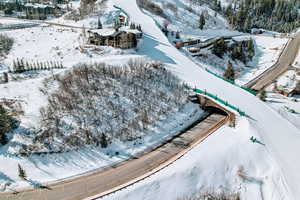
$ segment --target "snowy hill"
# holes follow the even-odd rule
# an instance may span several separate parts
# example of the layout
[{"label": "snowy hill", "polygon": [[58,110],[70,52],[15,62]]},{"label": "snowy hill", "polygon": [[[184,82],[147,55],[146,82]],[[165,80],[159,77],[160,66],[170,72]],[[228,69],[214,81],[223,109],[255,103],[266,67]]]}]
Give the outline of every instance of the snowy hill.
[{"label": "snowy hill", "polygon": [[[160,62],[183,82],[216,95],[245,112],[248,117],[237,116],[237,127],[233,128],[225,126],[176,162],[165,169],[139,183],[103,199],[149,200],[158,199],[174,200],[195,193],[212,190],[239,193],[242,199],[256,200],[291,200],[299,198],[300,178],[299,172],[300,164],[298,159],[300,142],[299,127],[299,117],[283,110],[281,105],[289,104],[289,109],[293,108],[299,113],[299,102],[290,103],[290,99],[274,96],[269,96],[273,101],[280,98],[280,104],[275,102],[264,103],[251,94],[208,73],[204,68],[217,69],[213,64],[200,59],[194,59],[175,48],[171,37],[167,38],[158,26],[163,26],[167,19],[171,31],[180,31],[182,39],[196,38],[207,39],[218,36],[236,35],[236,39],[244,38],[241,33],[230,30],[224,18],[204,4],[195,6],[184,0],[150,0],[164,10],[162,15],[158,15],[145,9],[141,10],[135,0],[108,0],[101,20],[105,26],[112,22],[117,12],[115,5],[125,10],[130,16],[131,21],[141,25],[144,35],[138,48],[129,51],[106,47],[101,48],[100,52],[92,50],[80,51],[83,44],[83,33],[81,27],[95,26],[98,16],[89,16],[76,22],[64,18],[54,19],[50,21],[76,26],[80,28],[60,27],[46,25],[24,30],[5,31],[16,40],[12,50],[5,59],[3,71],[7,71],[16,57],[45,61],[56,59],[62,62],[65,68],[55,70],[21,74],[8,83],[0,85],[0,98],[18,100],[23,110],[20,128],[11,135],[11,144],[0,147],[0,163],[7,163],[0,166],[1,190],[27,187],[29,183],[19,179],[17,173],[17,164],[20,163],[28,172],[28,176],[39,182],[52,182],[81,174],[102,167],[109,166],[128,158],[137,153],[154,146],[175,134],[184,126],[191,124],[203,112],[191,104],[187,104],[175,115],[157,120],[147,136],[135,142],[125,142],[115,141],[106,149],[88,146],[78,151],[72,151],[61,154],[34,155],[29,157],[14,156],[21,146],[30,146],[33,138],[31,130],[39,126],[40,117],[40,109],[48,104],[46,93],[58,88],[57,83],[45,90],[44,84],[45,79],[65,75],[79,62],[93,63],[97,61],[119,66],[134,58],[141,58]],[[251,36],[254,41],[257,52],[250,69],[241,73],[239,83],[242,85],[275,63],[288,38],[273,37],[268,34],[262,36]],[[206,15],[207,21],[203,30],[198,30],[198,23],[201,12]],[[115,96],[115,100],[123,101],[124,105],[130,107],[130,98],[120,98],[113,93],[107,97],[108,101]],[[64,135],[81,128],[77,123],[70,131],[63,130]],[[63,137],[59,135],[54,138],[58,148]],[[68,113],[61,112],[68,117],[62,118],[66,123],[70,119]],[[254,143],[249,140],[253,136],[261,143]],[[122,84],[116,83],[118,90],[122,89]],[[170,95],[171,103],[177,97]]]}]

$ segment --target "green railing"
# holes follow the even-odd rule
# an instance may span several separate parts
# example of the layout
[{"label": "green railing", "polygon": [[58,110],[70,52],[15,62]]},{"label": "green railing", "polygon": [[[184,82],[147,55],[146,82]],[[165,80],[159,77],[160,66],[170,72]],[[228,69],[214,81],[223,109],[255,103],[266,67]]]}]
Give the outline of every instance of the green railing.
[{"label": "green railing", "polygon": [[196,93],[202,94],[209,97],[214,99],[216,101],[226,106],[227,107],[231,108],[231,109],[236,111],[242,116],[248,116],[245,114],[246,113],[242,111],[237,107],[231,104],[226,101],[223,101],[225,100],[219,98],[219,97],[216,96],[218,95],[214,95],[206,91],[205,91],[198,89],[194,89],[192,90]]},{"label": "green railing", "polygon": [[215,76],[229,83],[231,83],[231,84],[236,86],[256,96],[257,94],[257,92],[256,91],[251,89],[244,86],[237,85],[234,81],[224,78],[224,77],[217,74],[213,72],[206,68],[205,69],[206,71]]}]

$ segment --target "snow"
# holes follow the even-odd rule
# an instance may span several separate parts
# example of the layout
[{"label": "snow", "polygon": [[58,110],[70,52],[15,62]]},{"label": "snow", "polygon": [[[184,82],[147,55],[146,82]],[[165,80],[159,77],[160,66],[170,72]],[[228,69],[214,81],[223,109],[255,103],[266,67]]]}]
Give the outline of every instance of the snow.
[{"label": "snow", "polygon": [[[199,6],[198,4],[192,5],[186,0],[151,0],[160,6],[164,11],[170,23],[167,29],[174,31],[179,31],[182,40],[195,39],[200,39],[204,40],[216,37],[225,36],[233,36],[242,34],[241,32],[230,30],[227,22],[225,18],[217,13],[215,17],[215,12],[206,5]],[[200,30],[198,26],[199,17],[202,12],[207,13],[206,22],[203,30]],[[162,26],[167,19],[155,15],[147,11],[143,11],[154,19]],[[168,9],[167,4],[172,4],[178,9],[175,13],[172,9]]]},{"label": "snow", "polygon": [[[252,129],[251,124],[248,120],[244,119],[238,122],[238,126],[234,129],[227,127],[223,127],[198,146],[173,164],[147,179],[128,188],[101,199],[108,200],[122,199],[131,200],[142,200],[163,199],[172,200],[180,197],[187,196],[200,191],[202,192],[216,190],[238,192],[241,194],[241,199],[249,200],[270,199],[286,199],[282,187],[284,187],[284,182],[278,174],[278,169],[277,165],[270,155],[266,148],[262,145],[249,142],[249,138],[253,135],[259,139],[259,135],[256,131]],[[244,173],[248,179],[243,179],[237,175],[238,170],[243,168]]]},{"label": "snow", "polygon": [[[281,95],[273,93],[272,93],[268,95],[268,104],[275,110],[284,118],[286,119],[296,127],[299,129],[300,129],[300,107],[299,96],[298,99],[289,97],[285,97]],[[296,113],[292,113],[291,110],[294,110],[295,112]],[[297,101],[294,100],[296,99]]]},{"label": "snow", "polygon": [[[6,189],[14,189],[29,186],[29,182],[22,181],[18,178],[17,165],[19,164],[26,170],[28,178],[34,182],[39,183],[50,183],[76,176],[78,176],[83,173],[89,173],[95,170],[108,167],[129,158],[133,155],[146,151],[150,148],[152,148],[176,134],[199,118],[204,113],[197,104],[188,103],[183,109],[175,115],[171,116],[164,120],[155,123],[149,130],[149,134],[145,137],[139,140],[133,142],[123,143],[116,141],[106,149],[91,147],[83,148],[77,151],[72,151],[61,154],[47,154],[42,156],[34,155],[27,158],[25,157],[17,157],[12,154],[14,150],[13,145],[1,147],[0,163],[8,163],[5,165],[0,165],[0,172],[11,180],[12,180],[12,184]],[[25,143],[24,139],[27,138],[23,136],[24,132],[21,129],[19,133],[14,134],[12,141]],[[0,190],[9,180],[0,180]],[[115,151],[120,154],[115,155]]]},{"label": "snow", "polygon": [[[276,104],[270,106],[251,94],[217,78],[203,70],[203,64],[199,66],[174,47],[158,28],[152,18],[149,13],[145,14],[137,6],[135,0],[110,0],[108,4],[108,14],[102,20],[108,16],[112,16],[115,11],[112,7],[114,4],[126,10],[130,15],[133,22],[141,24],[145,34],[141,45],[135,55],[114,55],[115,49],[108,49],[106,55],[98,55],[92,54],[92,58],[76,49],[81,44],[79,39],[80,31],[67,28],[47,27],[36,27],[26,31],[15,30],[8,33],[16,39],[15,46],[5,61],[6,66],[10,64],[15,57],[23,57],[27,59],[49,60],[49,58],[61,60],[65,66],[70,67],[76,63],[85,61],[90,62],[96,61],[111,62],[122,64],[131,58],[145,56],[168,64],[168,68],[190,85],[212,93],[245,111],[253,119],[238,117],[238,124],[236,128],[223,127],[194,149],[172,165],[144,181],[106,198],[107,199],[173,199],[201,190],[209,190],[210,188],[223,189],[240,192],[244,199],[296,199],[300,196],[299,151],[300,138],[299,131],[299,116],[276,112],[283,108]],[[125,146],[117,145],[108,150],[111,156],[119,147],[120,157],[111,157],[98,149],[94,148],[89,148],[61,155],[51,154],[43,157],[17,158],[7,152],[13,149],[1,148],[0,162],[7,165],[0,165],[0,178],[4,179],[4,183],[10,180],[14,181],[11,187],[16,188],[23,187],[28,184],[18,179],[16,166],[19,162],[27,171],[29,178],[34,177],[35,181],[50,182],[83,173],[127,158],[128,154],[141,150],[141,146],[134,151],[131,145]],[[25,109],[24,126],[34,126],[34,119],[38,117],[37,111],[44,103],[43,96],[38,89],[42,81],[42,77],[36,79],[13,82],[8,85],[0,85],[1,97],[14,98],[26,99]],[[262,36],[253,36],[259,51],[258,57],[253,66],[258,65],[259,69],[255,69],[251,77],[246,74],[240,81],[246,82],[263,71],[274,63],[287,39]],[[207,29],[203,31],[195,32],[193,28],[181,26],[184,22],[179,21],[173,28],[180,27],[187,35],[183,37],[197,36],[201,38],[210,38],[214,35],[220,35],[232,33],[219,16],[220,27],[215,30]],[[152,145],[158,141],[162,129],[178,131],[178,121],[188,122],[189,114],[183,114],[166,122],[158,122],[157,137],[148,138],[147,144]],[[80,26],[96,22],[96,18],[91,17],[73,24]],[[237,170],[243,167],[248,178],[244,180],[237,176]],[[266,145],[254,144],[248,140],[252,135]],[[21,132],[14,135],[13,141],[22,141]],[[289,106],[299,112],[298,104],[289,103]],[[180,11],[183,2],[174,0]],[[57,22],[70,23],[60,17]],[[271,50],[277,46],[278,50]]]},{"label": "snow", "polygon": [[293,70],[289,70],[286,72],[281,76],[277,79],[277,85],[278,89],[280,89],[284,90],[288,92],[290,92],[296,88],[297,82],[299,82],[300,80],[300,75],[296,75],[298,74]]},{"label": "snow", "polygon": [[[300,174],[297,172],[300,167],[300,163],[297,158],[299,153],[297,150],[300,143],[300,139],[299,130],[264,103],[258,100],[258,98],[247,92],[242,90],[211,75],[190,60],[169,43],[168,39],[161,32],[150,17],[142,13],[132,0],[129,6],[128,1],[116,0],[114,2],[128,12],[133,20],[141,24],[146,36],[145,35],[143,48],[138,53],[145,54],[152,58],[158,59],[169,64],[172,71],[185,81],[191,85],[210,92],[216,94],[232,104],[237,106],[246,112],[253,120],[248,119],[250,124],[251,130],[256,130],[262,142],[266,144],[264,148],[278,165],[277,175],[282,177],[283,182],[281,186],[284,191],[284,196],[288,199],[297,199],[300,195],[298,188],[300,187]],[[242,126],[237,130],[242,133],[247,127]],[[257,159],[260,165],[266,158]],[[277,190],[273,186],[271,194]],[[246,157],[250,155],[242,154]],[[221,148],[219,144],[218,149]],[[223,151],[220,149],[219,153]]]},{"label": "snow", "polygon": [[270,67],[275,64],[288,41],[288,39],[286,38],[275,37],[264,35],[256,35],[258,36],[254,36],[250,37],[254,40],[255,48],[255,55],[252,61],[253,62],[248,63],[248,68],[245,69],[239,76],[236,81],[239,85],[243,85],[258,76]]},{"label": "snow", "polygon": [[[121,63],[132,58],[137,57],[134,53],[134,51],[116,49],[108,47],[99,47],[97,52],[87,51],[85,54],[80,51],[81,46],[85,45],[84,40],[82,36],[83,32],[81,29],[64,28],[53,26],[40,26],[38,27],[31,28],[26,31],[21,29],[15,30],[5,31],[6,34],[14,38],[15,42],[12,49],[4,62],[7,69],[12,66],[14,60],[24,58],[24,61],[33,62],[37,62],[58,61],[62,62],[63,66],[69,68],[80,62],[86,62],[90,63],[97,62],[99,58],[103,59],[103,56],[108,55],[106,60],[110,59],[109,56],[114,55],[114,62]],[[133,53],[131,56],[125,56],[121,54]]]}]

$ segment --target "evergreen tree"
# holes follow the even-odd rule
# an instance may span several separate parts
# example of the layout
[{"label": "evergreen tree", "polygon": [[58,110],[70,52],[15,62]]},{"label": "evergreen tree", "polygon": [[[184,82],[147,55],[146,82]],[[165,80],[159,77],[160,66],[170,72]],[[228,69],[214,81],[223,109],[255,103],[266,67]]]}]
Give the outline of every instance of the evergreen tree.
[{"label": "evergreen tree", "polygon": [[101,29],[103,28],[101,21],[99,16],[98,18],[98,27],[96,28]]},{"label": "evergreen tree", "polygon": [[176,33],[176,37],[175,35],[176,39],[180,39],[180,34],[178,30]]},{"label": "evergreen tree", "polygon": [[259,99],[263,101],[266,101],[266,96],[267,98],[266,91],[265,90],[261,90],[258,95]]},{"label": "evergreen tree", "polygon": [[16,128],[16,123],[14,119],[10,116],[2,105],[0,105],[0,145],[1,143],[3,145],[7,143],[7,139],[6,134],[13,129]]},{"label": "evergreen tree", "polygon": [[27,178],[26,172],[19,163],[18,165],[18,175],[21,179],[26,180]]},{"label": "evergreen tree", "polygon": [[235,72],[232,64],[229,60],[228,63],[227,68],[224,74],[224,78],[228,79],[229,80],[234,81],[235,79]]},{"label": "evergreen tree", "polygon": [[212,49],[212,53],[213,53],[219,57],[222,58],[224,54],[227,50],[227,48],[228,48],[226,43],[224,39],[225,38],[221,38],[220,40],[214,43]]},{"label": "evergreen tree", "polygon": [[206,22],[205,19],[205,15],[204,17],[203,11],[200,16],[199,23],[199,28],[202,30],[203,29]]},{"label": "evergreen tree", "polygon": [[101,148],[107,148],[108,144],[108,142],[106,134],[102,133],[101,138],[100,145],[101,143]]}]

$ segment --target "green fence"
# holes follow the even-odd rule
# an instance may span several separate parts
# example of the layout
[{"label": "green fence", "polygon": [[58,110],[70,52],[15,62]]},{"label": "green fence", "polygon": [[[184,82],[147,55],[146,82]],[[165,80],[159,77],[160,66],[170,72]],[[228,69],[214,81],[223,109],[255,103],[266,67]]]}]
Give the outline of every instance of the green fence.
[{"label": "green fence", "polygon": [[193,89],[193,90],[195,93],[204,94],[204,95],[212,98],[218,102],[236,111],[242,116],[246,116],[245,112],[242,111],[237,107],[231,104],[226,101],[223,101],[225,100],[219,98],[219,97],[216,96],[218,95],[214,95],[206,91],[205,91],[198,89]]},{"label": "green fence", "polygon": [[242,89],[243,89],[248,92],[256,96],[257,94],[257,92],[256,91],[251,89],[244,86],[237,85],[234,81],[227,79],[213,72],[206,68],[205,69],[206,71],[215,76],[223,80],[236,86]]}]

